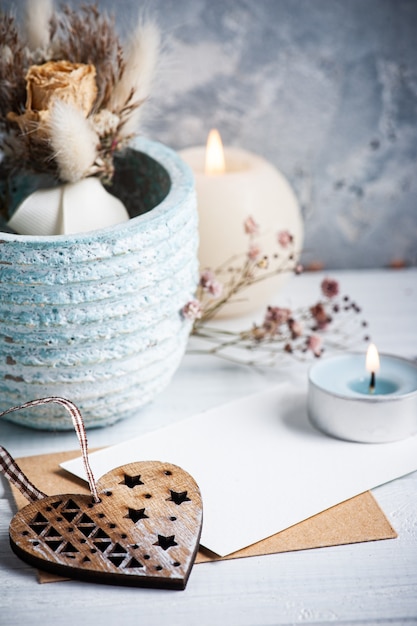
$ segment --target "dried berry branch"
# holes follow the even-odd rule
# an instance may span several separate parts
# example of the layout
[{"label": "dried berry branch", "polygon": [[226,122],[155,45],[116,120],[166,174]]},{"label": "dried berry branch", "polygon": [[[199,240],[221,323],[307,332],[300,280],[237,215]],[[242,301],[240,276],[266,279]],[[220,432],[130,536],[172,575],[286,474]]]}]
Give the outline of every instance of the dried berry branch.
[{"label": "dried berry branch", "polygon": [[360,308],[348,296],[340,297],[338,281],[326,277],[320,285],[321,297],[312,305],[295,309],[273,306],[267,306],[262,323],[254,324],[248,329],[241,331],[226,330],[209,324],[219,311],[237,299],[249,286],[284,272],[299,274],[302,270],[293,247],[293,238],[288,231],[279,232],[277,237],[278,251],[271,257],[262,255],[258,242],[259,228],[252,218],[248,218],[243,226],[249,238],[248,252],[244,255],[237,255],[214,270],[206,269],[201,274],[195,300],[188,302],[182,310],[183,316],[193,321],[192,336],[199,340],[199,347],[189,347],[188,353],[214,355],[233,362],[259,366],[273,365],[284,355],[305,359],[309,354],[319,358],[326,348],[340,348],[361,335],[362,340],[370,340],[363,333],[367,323],[359,318]]}]

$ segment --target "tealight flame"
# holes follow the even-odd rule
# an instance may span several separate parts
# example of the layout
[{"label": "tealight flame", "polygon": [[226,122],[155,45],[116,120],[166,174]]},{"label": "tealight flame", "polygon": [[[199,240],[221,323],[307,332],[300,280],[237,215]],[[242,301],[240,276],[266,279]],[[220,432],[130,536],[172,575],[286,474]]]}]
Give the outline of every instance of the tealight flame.
[{"label": "tealight flame", "polygon": [[367,351],[366,358],[366,367],[367,371],[371,373],[375,373],[379,371],[380,365],[378,350],[374,344],[370,344]]},{"label": "tealight flame", "polygon": [[210,175],[213,174],[223,174],[225,171],[225,160],[223,146],[220,134],[217,129],[212,129],[209,133],[207,141],[205,164],[205,173]]}]

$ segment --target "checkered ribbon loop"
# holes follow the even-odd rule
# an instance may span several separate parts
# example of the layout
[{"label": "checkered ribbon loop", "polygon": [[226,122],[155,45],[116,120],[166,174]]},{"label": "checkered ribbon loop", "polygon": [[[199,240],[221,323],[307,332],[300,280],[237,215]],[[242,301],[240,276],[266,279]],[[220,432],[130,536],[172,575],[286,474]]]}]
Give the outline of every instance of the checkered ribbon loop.
[{"label": "checkered ribbon loop", "polygon": [[3,475],[20,490],[20,491],[28,500],[33,501],[41,499],[47,495],[36,488],[19,467],[13,458],[4,447],[0,446],[0,470]]},{"label": "checkered ribbon loop", "polygon": [[[9,413],[29,407],[51,403],[57,403],[63,406],[70,413],[73,423],[80,445],[87,478],[94,502],[100,501],[94,477],[89,463],[87,439],[85,428],[81,413],[77,406],[69,400],[58,397],[48,397],[30,401],[18,406],[12,407],[0,413],[0,418]],[[4,448],[0,446],[0,472],[17,487],[28,500],[34,501],[42,498],[46,495],[35,487],[18,466],[16,462]]]}]

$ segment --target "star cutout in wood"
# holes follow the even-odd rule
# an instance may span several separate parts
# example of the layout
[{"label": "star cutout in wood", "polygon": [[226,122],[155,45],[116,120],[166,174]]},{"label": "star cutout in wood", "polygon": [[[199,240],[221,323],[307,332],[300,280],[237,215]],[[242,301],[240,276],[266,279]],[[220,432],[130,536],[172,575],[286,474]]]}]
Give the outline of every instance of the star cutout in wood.
[{"label": "star cutout in wood", "polygon": [[163,550],[167,550],[168,548],[173,547],[178,545],[175,541],[175,535],[170,536],[166,537],[158,534],[158,541],[154,545],[160,546]]},{"label": "star cutout in wood", "polygon": [[131,476],[125,473],[124,478],[124,480],[119,484],[123,484],[130,488],[134,488],[136,486],[145,484],[141,481],[141,475]]},{"label": "star cutout in wood", "polygon": [[185,502],[190,500],[191,499],[187,497],[187,491],[180,492],[176,492],[172,490],[170,490],[171,496],[168,500],[173,501],[176,505],[180,505]]},{"label": "star cutout in wood", "polygon": [[136,524],[139,520],[148,518],[150,517],[145,514],[145,508],[139,509],[137,510],[129,507],[128,512],[128,514],[124,517],[131,519]]}]

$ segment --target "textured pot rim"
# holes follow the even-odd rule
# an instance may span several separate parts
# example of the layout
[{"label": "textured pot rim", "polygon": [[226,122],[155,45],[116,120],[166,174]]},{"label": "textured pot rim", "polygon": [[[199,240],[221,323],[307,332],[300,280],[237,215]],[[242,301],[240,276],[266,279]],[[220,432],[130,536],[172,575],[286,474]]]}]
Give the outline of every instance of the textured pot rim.
[{"label": "textured pot rim", "polygon": [[27,244],[33,243],[37,244],[42,243],[52,246],[66,244],[82,243],[94,241],[106,240],[109,236],[130,234],[138,229],[142,230],[145,224],[150,226],[153,221],[157,220],[168,213],[176,210],[176,207],[184,202],[194,184],[194,179],[191,169],[174,150],[159,142],[143,137],[133,139],[129,147],[141,152],[157,161],[167,172],[170,178],[171,186],[167,195],[159,204],[147,212],[116,225],[80,233],[55,235],[23,235],[6,232],[0,232],[0,239],[4,242],[19,242]]}]

